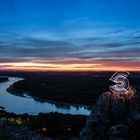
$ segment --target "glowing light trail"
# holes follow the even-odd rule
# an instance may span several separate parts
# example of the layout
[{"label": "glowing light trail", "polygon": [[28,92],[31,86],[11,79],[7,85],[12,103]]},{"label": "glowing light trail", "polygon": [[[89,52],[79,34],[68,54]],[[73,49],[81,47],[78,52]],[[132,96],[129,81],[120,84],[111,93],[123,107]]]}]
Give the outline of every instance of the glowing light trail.
[{"label": "glowing light trail", "polygon": [[129,74],[128,72],[117,72],[109,79],[113,82],[117,84],[114,84],[116,85],[110,86],[110,90],[114,93],[119,93],[120,94],[124,93],[128,93],[129,83],[129,82],[127,78]]}]

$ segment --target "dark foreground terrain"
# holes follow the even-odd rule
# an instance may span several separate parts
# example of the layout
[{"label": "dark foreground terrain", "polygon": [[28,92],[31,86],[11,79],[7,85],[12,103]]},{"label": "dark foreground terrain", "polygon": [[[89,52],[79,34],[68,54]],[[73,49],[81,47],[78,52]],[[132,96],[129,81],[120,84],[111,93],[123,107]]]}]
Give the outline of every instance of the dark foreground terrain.
[{"label": "dark foreground terrain", "polygon": [[[17,115],[13,113],[9,113],[3,110],[1,110],[0,113],[0,120],[3,120],[6,126],[5,127],[7,126],[6,130],[5,131],[3,126],[3,128],[0,127],[1,132],[0,134],[0,138],[2,138],[3,136],[3,139],[1,140],[8,140],[4,138],[5,137],[9,138],[10,133],[8,135],[8,130],[10,131],[10,129],[14,132],[18,131],[19,135],[24,138],[25,136],[25,140],[28,140],[28,138],[30,135],[34,138],[36,135],[34,137],[34,134],[40,134],[45,137],[50,137],[56,139],[62,139],[60,140],[66,139],[68,140],[72,138],[73,137],[78,137],[81,130],[85,125],[85,122],[87,117],[86,116],[76,115],[70,115],[68,114],[66,115],[58,113],[41,113],[38,115],[29,115],[27,114]],[[12,126],[13,128],[15,130],[12,130]],[[31,131],[29,134],[28,131]]]},{"label": "dark foreground terrain", "polygon": [[0,140],[51,140],[50,138],[44,137],[40,135],[33,132],[28,128],[26,126],[18,125],[12,122],[3,120],[0,120]]},{"label": "dark foreground terrain", "polygon": [[110,92],[105,92],[100,95],[97,101],[95,106],[92,109],[92,111],[86,122],[86,125],[82,130],[80,134],[80,140],[139,140],[140,138],[140,100],[139,96],[140,92],[136,91],[134,87],[129,87],[128,92],[127,94],[117,94]]},{"label": "dark foreground terrain", "polygon": [[[110,104],[110,100],[108,103],[108,98],[102,100],[97,101],[98,97],[103,94],[104,96],[104,92],[109,91],[109,86],[112,84],[109,80],[113,73],[38,73],[33,73],[23,72],[25,73],[18,72],[10,73],[12,72],[7,72],[2,75],[22,77],[26,79],[12,84],[8,91],[12,93],[22,95],[26,91],[33,97],[37,100],[44,99],[62,102],[90,105],[93,106],[97,102],[97,109],[92,108],[94,109],[86,122],[86,116],[76,115],[65,115],[57,113],[41,113],[38,115],[34,116],[26,114],[18,115],[11,113],[6,112],[3,110],[0,111],[0,116],[1,120],[5,120],[14,123],[20,127],[26,134],[21,134],[21,136],[30,135],[30,137],[35,137],[31,135],[37,133],[49,137],[60,140],[68,140],[74,137],[78,138],[80,133],[81,138],[92,135],[91,137],[102,140],[103,140],[104,135],[107,140],[111,137],[109,140],[128,140],[125,138],[129,138],[130,133],[130,140],[135,140],[139,139],[139,124],[140,120],[139,109],[139,104],[133,107],[133,99],[130,103],[130,110],[128,104],[124,104],[120,98],[117,102],[113,95],[111,107],[111,112],[109,111],[111,106],[106,104]],[[139,98],[140,85],[140,73],[131,73],[129,78],[130,84],[134,86],[137,91],[136,93]],[[115,111],[118,116],[118,112],[122,110],[122,106],[125,114],[118,117],[115,116],[112,123],[112,115],[105,116]],[[4,139],[8,133],[1,129],[0,138]],[[24,126],[31,130],[32,130],[31,134],[24,130]],[[17,128],[10,124],[10,130]],[[83,127],[85,131],[81,131]],[[132,118],[130,115],[132,112]],[[89,139],[83,139],[86,140],[91,140]],[[20,135],[20,132],[17,134]]]}]

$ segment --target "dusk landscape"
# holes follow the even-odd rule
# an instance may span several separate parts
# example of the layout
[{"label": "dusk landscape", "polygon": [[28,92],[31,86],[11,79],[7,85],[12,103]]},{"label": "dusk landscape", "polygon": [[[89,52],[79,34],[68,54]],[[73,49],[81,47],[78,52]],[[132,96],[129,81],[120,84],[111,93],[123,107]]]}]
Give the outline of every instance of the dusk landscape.
[{"label": "dusk landscape", "polygon": [[139,132],[140,128],[140,35],[140,4],[139,0],[0,0],[0,140],[139,140],[140,136]]}]

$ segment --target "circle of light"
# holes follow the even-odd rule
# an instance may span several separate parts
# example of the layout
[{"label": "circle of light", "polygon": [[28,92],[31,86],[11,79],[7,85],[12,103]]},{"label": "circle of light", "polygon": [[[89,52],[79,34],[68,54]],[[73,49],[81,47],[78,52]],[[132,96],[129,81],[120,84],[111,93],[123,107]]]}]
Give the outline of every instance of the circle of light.
[{"label": "circle of light", "polygon": [[129,80],[127,78],[129,74],[128,72],[117,72],[109,79],[113,82],[117,84],[114,85],[109,87],[112,92],[115,93],[120,93],[118,94],[124,93],[128,93],[128,90],[127,90],[129,87]]}]

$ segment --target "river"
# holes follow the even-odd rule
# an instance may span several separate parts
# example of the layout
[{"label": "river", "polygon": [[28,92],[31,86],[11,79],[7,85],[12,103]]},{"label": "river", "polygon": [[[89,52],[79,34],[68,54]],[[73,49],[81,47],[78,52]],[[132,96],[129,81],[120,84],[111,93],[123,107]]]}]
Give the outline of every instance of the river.
[{"label": "river", "polygon": [[14,77],[9,77],[9,81],[4,82],[0,83],[0,106],[4,107],[7,112],[12,112],[18,114],[28,113],[29,114],[36,115],[40,113],[41,112],[45,113],[56,112],[65,114],[80,115],[89,115],[91,111],[88,107],[84,106],[76,105],[64,104],[60,103],[56,103],[49,101],[43,101],[43,102],[35,100],[35,99],[27,95],[29,94],[24,93],[25,97],[22,97],[14,95],[8,92],[7,93],[7,88],[15,82],[16,82],[23,79],[22,78]]}]

